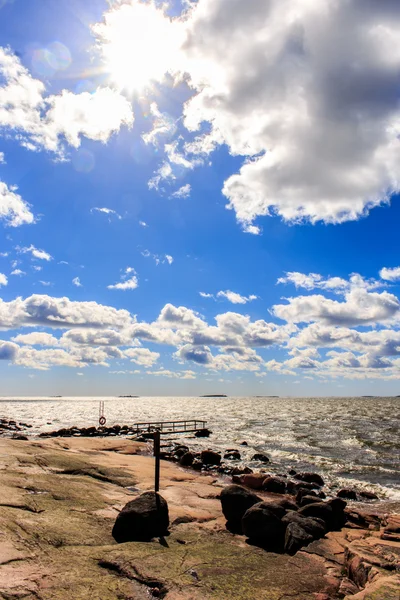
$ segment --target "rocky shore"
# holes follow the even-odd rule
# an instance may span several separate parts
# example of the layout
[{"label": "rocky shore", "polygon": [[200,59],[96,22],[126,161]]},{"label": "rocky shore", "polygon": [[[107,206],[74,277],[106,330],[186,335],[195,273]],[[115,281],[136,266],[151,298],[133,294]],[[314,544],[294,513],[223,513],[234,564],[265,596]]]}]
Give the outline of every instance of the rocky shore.
[{"label": "rocky shore", "polygon": [[[150,529],[151,538],[132,541],[116,540],[116,523],[132,501],[143,508],[134,507],[133,513],[152,514],[142,496],[154,488],[154,459],[148,455],[148,445],[117,436],[71,436],[63,437],[17,439],[0,437],[0,598],[54,599],[81,598],[123,599],[127,600],[160,597],[176,600],[223,599],[298,600],[399,600],[400,520],[393,505],[378,502],[362,503],[334,499],[315,474],[289,473],[280,475],[281,491],[273,491],[266,456],[258,473],[242,473],[234,464],[235,458],[226,458],[211,450],[187,456],[191,449],[176,445],[164,450],[171,460],[162,462],[160,494],[165,502],[162,520],[149,520],[153,524],[160,522],[162,530]],[[22,433],[9,430],[8,436]],[[227,449],[227,455],[238,449]]]}]

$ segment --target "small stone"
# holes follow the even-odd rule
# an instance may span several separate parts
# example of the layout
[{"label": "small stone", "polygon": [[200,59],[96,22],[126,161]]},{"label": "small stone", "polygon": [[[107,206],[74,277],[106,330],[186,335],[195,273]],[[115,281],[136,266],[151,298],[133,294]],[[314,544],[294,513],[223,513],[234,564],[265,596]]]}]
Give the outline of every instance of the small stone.
[{"label": "small stone", "polygon": [[255,453],[251,460],[261,462],[268,463],[270,460],[268,456],[262,453]]}]

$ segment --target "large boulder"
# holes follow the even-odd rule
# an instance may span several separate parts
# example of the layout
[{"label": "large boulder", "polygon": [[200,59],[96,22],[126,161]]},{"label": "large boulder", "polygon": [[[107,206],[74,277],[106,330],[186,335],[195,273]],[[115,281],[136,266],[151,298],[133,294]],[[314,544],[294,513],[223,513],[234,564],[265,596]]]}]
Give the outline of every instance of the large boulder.
[{"label": "large boulder", "polygon": [[222,490],[220,497],[222,507],[222,511],[227,521],[228,528],[241,531],[241,525],[242,517],[249,508],[258,503],[261,502],[261,498],[242,487],[238,485],[229,485]]},{"label": "large boulder", "polygon": [[211,466],[216,466],[220,465],[221,461],[221,455],[218,453],[214,451],[207,449],[209,450],[203,450],[201,453],[201,460],[204,465]]},{"label": "large boulder", "polygon": [[305,495],[303,496],[302,496],[300,501],[299,502],[299,506],[301,507],[305,506],[309,504],[318,503],[320,503],[321,499],[316,496],[312,495]]},{"label": "large boulder", "polygon": [[288,554],[293,555],[299,550],[303,547],[309,544],[314,540],[313,536],[308,533],[302,526],[295,522],[290,522],[286,529],[285,536],[284,549]]},{"label": "large boulder", "polygon": [[277,508],[265,502],[260,502],[247,510],[242,519],[242,528],[243,532],[252,542],[271,549],[281,549],[284,544],[285,527],[280,518],[282,507]]},{"label": "large boulder", "polygon": [[330,524],[331,530],[340,530],[346,524],[347,518],[345,511],[346,505],[347,507],[347,502],[341,498],[336,497],[327,501],[327,504],[331,507],[332,511],[332,519]]},{"label": "large boulder", "polygon": [[200,429],[196,431],[194,435],[198,438],[202,438],[209,437],[212,432],[209,429],[205,428],[204,429]]},{"label": "large boulder", "polygon": [[333,511],[331,507],[328,503],[322,502],[318,502],[310,504],[304,506],[299,509],[298,514],[299,514],[305,517],[314,517],[322,519],[326,524],[329,530],[333,519]]},{"label": "large boulder", "polygon": [[133,500],[127,503],[117,517],[112,532],[114,539],[119,543],[134,541],[148,541],[155,537],[162,537],[167,533],[169,522],[168,506],[166,501],[162,496],[155,492],[145,492]]},{"label": "large boulder", "polygon": [[326,533],[327,529],[325,522],[321,519],[316,517],[306,517],[302,515],[295,511],[290,511],[282,518],[282,522],[287,526],[291,523],[295,523],[301,527],[310,535],[315,539],[319,539],[323,537]]},{"label": "large boulder", "polygon": [[337,497],[352,500],[357,500],[357,494],[356,490],[349,488],[341,488],[337,493]]}]

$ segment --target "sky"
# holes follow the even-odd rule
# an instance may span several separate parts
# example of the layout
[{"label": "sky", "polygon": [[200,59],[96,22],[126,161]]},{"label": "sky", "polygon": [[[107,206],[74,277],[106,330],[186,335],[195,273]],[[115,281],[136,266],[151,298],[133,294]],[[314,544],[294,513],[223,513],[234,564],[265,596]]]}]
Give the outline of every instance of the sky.
[{"label": "sky", "polygon": [[194,395],[212,393],[235,395],[347,396],[400,394],[400,42],[400,5],[397,0],[326,0],[323,4],[307,0],[153,0],[0,0],[0,395]]}]

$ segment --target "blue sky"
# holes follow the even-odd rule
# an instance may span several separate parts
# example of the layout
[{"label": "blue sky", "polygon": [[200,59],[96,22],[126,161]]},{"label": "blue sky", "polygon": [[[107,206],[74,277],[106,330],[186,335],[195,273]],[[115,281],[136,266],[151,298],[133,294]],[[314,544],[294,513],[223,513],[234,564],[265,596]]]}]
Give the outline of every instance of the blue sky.
[{"label": "blue sky", "polygon": [[161,3],[130,1],[0,0],[0,371],[2,395],[81,394],[199,394],[203,393],[305,395],[397,394],[400,375],[400,262],[399,219],[400,109],[398,92],[400,7],[390,0],[374,3],[354,0],[341,7],[329,0],[320,12],[308,2],[213,0]]}]

